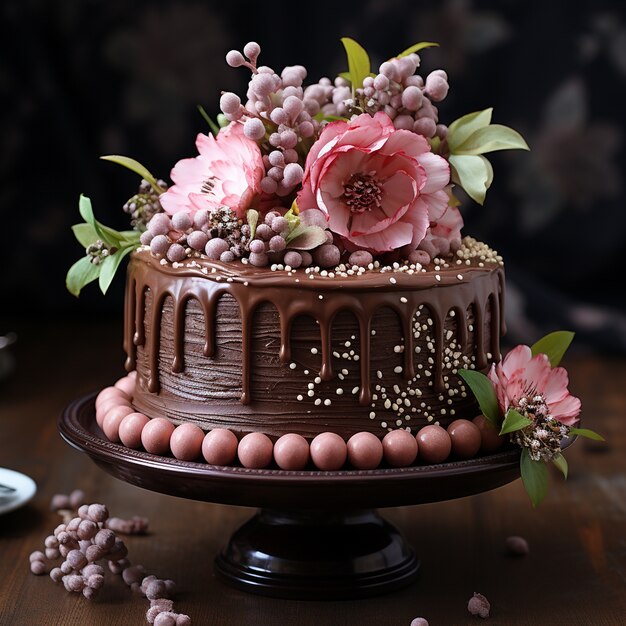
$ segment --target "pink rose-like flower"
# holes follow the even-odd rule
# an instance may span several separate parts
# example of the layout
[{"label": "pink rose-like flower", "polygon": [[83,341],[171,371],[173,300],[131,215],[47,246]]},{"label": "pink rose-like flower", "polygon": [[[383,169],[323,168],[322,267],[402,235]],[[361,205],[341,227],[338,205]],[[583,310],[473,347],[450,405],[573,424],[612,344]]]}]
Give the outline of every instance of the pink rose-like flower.
[{"label": "pink rose-like flower", "polygon": [[[581,401],[568,392],[568,373],[563,367],[552,368],[548,358],[545,354],[532,355],[531,349],[525,345],[519,345],[508,354],[501,363],[493,364],[488,375],[495,388],[501,410],[505,413],[511,407],[518,409],[526,404],[544,405],[548,414],[563,424],[570,426],[575,423],[580,412]],[[538,395],[541,399],[537,400]]]},{"label": "pink rose-like flower", "polygon": [[460,211],[455,206],[448,206],[443,215],[435,222],[431,223],[422,242],[419,244],[419,248],[426,251],[432,258],[439,255],[447,256],[451,251],[454,252],[460,248],[461,244],[461,229],[464,223]]},{"label": "pink rose-like flower", "polygon": [[213,209],[223,206],[230,207],[241,219],[256,195],[261,191],[260,182],[264,175],[264,169],[261,152],[256,142],[246,137],[241,124],[233,123],[221,130],[216,137],[198,134],[196,144],[199,154],[196,158],[181,159],[171,171],[171,177],[175,184],[159,197],[165,211],[171,215],[182,210],[186,211],[191,215],[201,209]]},{"label": "pink rose-like flower", "polygon": [[427,138],[407,130],[396,130],[390,118],[382,111],[373,116],[362,114],[350,122],[338,121],[327,125],[307,156],[302,189],[297,200],[300,209],[318,208],[327,215],[330,230],[342,237],[347,248],[360,248],[380,253],[411,245],[414,250],[424,237],[430,223],[442,217],[448,205],[448,197],[443,188],[449,183],[449,165],[445,159],[432,153]]}]

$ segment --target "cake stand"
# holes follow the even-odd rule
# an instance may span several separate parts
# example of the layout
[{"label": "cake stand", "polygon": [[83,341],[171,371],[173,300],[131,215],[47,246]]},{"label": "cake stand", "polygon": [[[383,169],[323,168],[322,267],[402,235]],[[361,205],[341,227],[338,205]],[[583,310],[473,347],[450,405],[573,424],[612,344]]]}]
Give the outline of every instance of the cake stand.
[{"label": "cake stand", "polygon": [[222,580],[248,592],[277,597],[307,599],[348,599],[389,592],[412,582],[417,577],[419,562],[403,535],[376,512],[377,508],[428,503],[468,496],[504,485],[519,477],[519,449],[512,449],[479,458],[435,465],[357,471],[291,471],[214,466],[205,463],[187,462],[130,449],[107,440],[95,421],[95,393],[72,401],[59,418],[59,430],[64,440],[77,449],[87,453],[96,464],[115,477],[142,488],[190,499],[259,508],[258,512],[232,535],[225,549],[216,557],[215,572]]}]

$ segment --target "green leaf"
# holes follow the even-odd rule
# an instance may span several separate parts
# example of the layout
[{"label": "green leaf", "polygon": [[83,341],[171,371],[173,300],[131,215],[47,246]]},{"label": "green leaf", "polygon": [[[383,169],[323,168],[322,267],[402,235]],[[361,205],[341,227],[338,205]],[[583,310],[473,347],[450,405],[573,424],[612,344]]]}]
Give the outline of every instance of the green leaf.
[{"label": "green leaf", "polygon": [[246,214],[246,219],[248,224],[250,228],[250,240],[254,239],[255,235],[259,217],[259,212],[254,209],[249,209]]},{"label": "green leaf", "polygon": [[306,225],[300,224],[287,236],[286,243],[290,249],[301,250],[310,250],[324,244],[327,240],[326,235],[324,230],[318,226],[314,225]]},{"label": "green leaf", "polygon": [[555,331],[538,340],[531,348],[532,355],[543,354],[547,355],[552,367],[558,366],[571,343],[574,337],[575,333],[568,331]]},{"label": "green leaf", "polygon": [[81,223],[71,226],[72,230],[76,238],[81,245],[86,248],[100,238],[94,227],[88,223]]},{"label": "green leaf", "polygon": [[509,409],[506,414],[500,430],[499,435],[502,435],[520,430],[532,424],[532,420],[522,415],[514,409]]},{"label": "green leaf", "polygon": [[469,196],[481,206],[484,202],[486,193],[491,181],[493,173],[489,164],[489,168],[485,163],[486,160],[477,155],[453,155],[449,156],[449,161],[451,168],[451,181],[462,187]]},{"label": "green leaf", "polygon": [[340,39],[344,47],[347,55],[350,78],[353,92],[356,88],[360,88],[363,84],[363,80],[370,74],[370,60],[368,55],[363,47],[351,38],[344,37]]},{"label": "green leaf", "polygon": [[122,232],[113,231],[119,236],[120,242],[120,247],[125,247],[130,246],[139,247],[140,243],[141,232],[134,230],[129,230],[127,231],[120,231]]},{"label": "green leaf", "polygon": [[481,160],[482,160],[484,165],[487,172],[487,179],[485,183],[486,189],[489,189],[493,181],[494,175],[493,169],[491,164],[489,160],[485,157],[479,154]]},{"label": "green leaf", "polygon": [[80,292],[83,287],[97,279],[102,266],[93,264],[88,257],[85,256],[71,266],[66,277],[66,287],[71,294],[78,297]]},{"label": "green leaf", "polygon": [[113,254],[105,258],[103,262],[100,264],[99,287],[104,295],[107,291],[123,258],[133,250],[133,245],[125,248],[120,249]]},{"label": "green leaf", "polygon": [[350,82],[351,82],[351,75],[349,71],[339,72],[338,76]]},{"label": "green leaf", "polygon": [[413,45],[406,49],[402,52],[397,55],[397,58],[407,56],[413,53],[416,53],[425,48],[432,47],[439,47],[439,44],[435,42],[420,42]]},{"label": "green leaf", "polygon": [[524,448],[521,455],[520,464],[521,474],[524,486],[534,507],[538,506],[544,498],[547,493],[548,485],[548,473],[546,465],[542,462],[532,460],[526,448]]},{"label": "green leaf", "polygon": [[459,369],[458,374],[469,387],[479,404],[481,411],[493,426],[498,429],[500,425],[501,414],[495,390],[489,378],[477,370]]},{"label": "green leaf", "polygon": [[110,236],[102,226],[95,218],[90,198],[81,194],[79,201],[79,211],[85,222],[93,228],[97,235],[97,238],[101,240],[108,245],[116,245],[118,241],[117,237],[112,240]]},{"label": "green leaf", "polygon": [[203,118],[208,124],[213,135],[216,136],[219,132],[220,128],[211,118],[206,111],[202,105],[197,105],[197,109]]},{"label": "green leaf", "polygon": [[509,127],[498,124],[490,124],[473,132],[464,142],[454,148],[454,154],[465,155],[476,155],[499,150],[518,149],[529,150],[527,143],[518,132]]},{"label": "green leaf", "polygon": [[570,428],[569,433],[571,435],[575,435],[590,439],[597,441],[607,441],[601,435],[589,429],[581,428]]},{"label": "green leaf", "polygon": [[561,453],[553,458],[552,461],[555,466],[563,475],[566,480],[568,476],[568,465],[566,460]]},{"label": "green leaf", "polygon": [[155,177],[151,174],[147,168],[134,159],[125,156],[117,155],[106,155],[99,157],[103,160],[109,161],[123,166],[139,175],[143,179],[149,182],[155,191],[160,194],[165,191],[159,186]]},{"label": "green leaf", "polygon": [[492,107],[484,110],[473,112],[465,115],[452,122],[448,128],[447,141],[451,154],[456,153],[456,148],[468,139],[473,133],[479,129],[490,125],[493,109]]}]

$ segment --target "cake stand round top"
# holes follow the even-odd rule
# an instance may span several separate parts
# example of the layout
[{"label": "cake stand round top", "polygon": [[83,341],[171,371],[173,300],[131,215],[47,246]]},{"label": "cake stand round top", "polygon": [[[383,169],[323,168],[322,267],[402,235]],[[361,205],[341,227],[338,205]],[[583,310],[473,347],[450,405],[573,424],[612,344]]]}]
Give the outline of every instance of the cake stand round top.
[{"label": "cake stand round top", "polygon": [[58,426],[61,436],[72,446],[88,454],[93,461],[110,474],[129,483],[154,491],[191,499],[234,505],[299,509],[347,509],[391,507],[442,501],[475,494],[507,484],[519,477],[519,449],[512,449],[472,459],[432,465],[364,470],[320,471],[315,470],[287,471],[276,469],[249,469],[238,466],[215,466],[200,462],[184,462],[171,457],[153,455],[141,450],[134,450],[108,440],[97,425],[95,418],[95,393],[75,400],[60,414]]}]

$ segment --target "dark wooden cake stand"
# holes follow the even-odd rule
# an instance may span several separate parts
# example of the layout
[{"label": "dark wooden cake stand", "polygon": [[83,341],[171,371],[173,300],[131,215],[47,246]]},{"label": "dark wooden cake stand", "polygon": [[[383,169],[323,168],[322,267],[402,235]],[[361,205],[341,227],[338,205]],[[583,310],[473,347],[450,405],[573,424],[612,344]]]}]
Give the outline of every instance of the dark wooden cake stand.
[{"label": "dark wooden cake stand", "polygon": [[89,455],[96,464],[115,477],[146,489],[190,499],[259,508],[258,512],[233,534],[227,546],[216,558],[215,569],[218,576],[226,582],[248,592],[277,597],[309,599],[349,599],[392,591],[413,581],[418,573],[419,563],[412,549],[400,533],[377,513],[377,508],[435,502],[471,495],[501,486],[519,477],[519,450],[513,449],[474,459],[429,466],[361,471],[284,471],[276,469],[257,470],[240,467],[223,467],[153,455],[109,442],[95,422],[95,394],[72,401],[59,418],[59,430],[66,442]]}]

